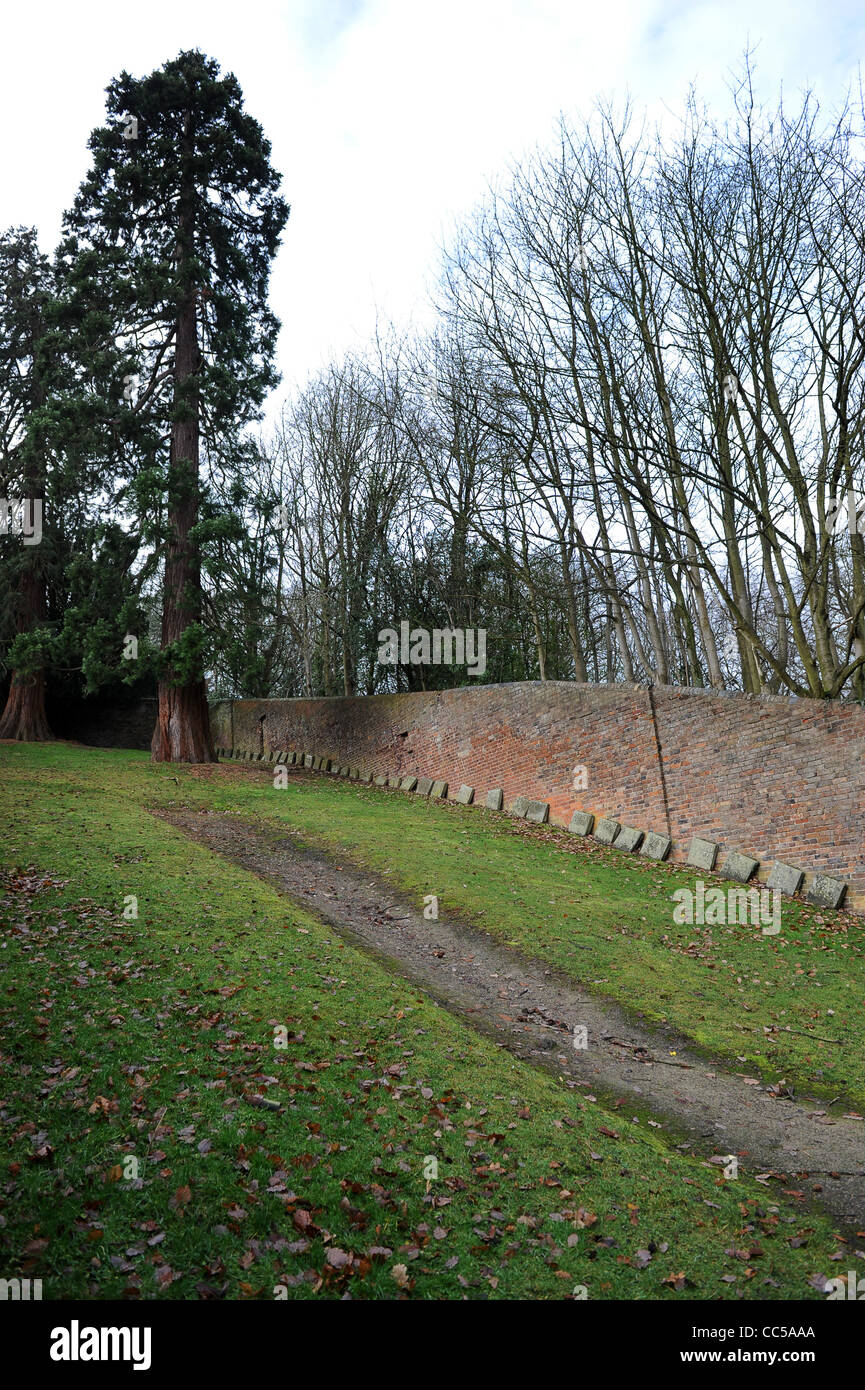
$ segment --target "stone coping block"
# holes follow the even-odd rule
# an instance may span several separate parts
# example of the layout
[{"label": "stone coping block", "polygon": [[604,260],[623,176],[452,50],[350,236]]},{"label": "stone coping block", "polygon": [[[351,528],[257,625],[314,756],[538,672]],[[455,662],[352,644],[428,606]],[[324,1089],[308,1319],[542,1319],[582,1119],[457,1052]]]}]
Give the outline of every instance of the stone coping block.
[{"label": "stone coping block", "polygon": [[415,790],[416,794],[426,797],[430,795],[433,785],[433,779],[422,777],[417,780]]},{"label": "stone coping block", "polygon": [[549,810],[549,803],[533,800],[529,800],[525,814],[525,819],[537,823],[542,824],[548,822]]},{"label": "stone coping block", "polygon": [[368,784],[372,784],[373,778],[373,774],[369,771],[360,773],[359,778],[363,783]]},{"label": "stone coping block", "polygon": [[448,794],[448,782],[443,780],[435,780],[432,785],[430,793],[430,798],[446,799]]},{"label": "stone coping block", "polygon": [[602,843],[607,844],[612,844],[620,830],[620,823],[614,819],[610,818],[602,818],[597,821],[594,831],[594,837]]},{"label": "stone coping block", "polygon": [[640,852],[644,856],[654,860],[661,861],[665,860],[671,851],[672,841],[669,836],[654,832],[650,832],[646,837]]},{"label": "stone coping block", "polygon": [[418,779],[412,776],[403,778],[400,784],[400,789],[406,792],[411,792],[416,788]]},{"label": "stone coping block", "polygon": [[397,776],[392,775],[387,777],[387,786],[391,788],[397,789],[399,788],[401,779]]},{"label": "stone coping block", "polygon": [[455,797],[455,801],[461,804],[468,805],[472,803],[474,796],[474,788],[470,786],[463,784],[460,788]]},{"label": "stone coping block", "polygon": [[486,808],[498,811],[502,810],[503,802],[503,791],[500,787],[488,791],[485,800],[485,804]]},{"label": "stone coping block", "polygon": [[593,813],[577,810],[573,814],[567,829],[572,833],[583,836],[591,833],[594,823],[594,817]]},{"label": "stone coping block", "polygon": [[511,805],[509,809],[509,813],[514,816],[520,818],[525,818],[530,803],[530,799],[524,796],[518,796]]},{"label": "stone coping block", "polygon": [[767,887],[771,890],[777,890],[792,896],[800,891],[805,876],[803,871],[777,860],[773,865],[767,880]]},{"label": "stone coping block", "polygon": [[813,880],[805,892],[806,899],[817,905],[830,908],[837,908],[841,906],[847,890],[846,883],[826,875],[816,874]]},{"label": "stone coping block", "polygon": [[355,781],[360,780],[361,774],[358,768],[355,767],[350,769],[349,774],[350,779]]},{"label": "stone coping block", "polygon": [[374,777],[374,781],[375,785],[382,787],[387,786],[387,777],[381,774]]},{"label": "stone coping block", "polygon": [[722,876],[738,882],[747,883],[756,872],[759,866],[759,862],[751,857],[734,850],[730,850],[727,855],[721,869]]},{"label": "stone coping block", "polygon": [[314,760],[312,754],[303,754],[303,763],[305,767],[309,768],[313,767]]},{"label": "stone coping block", "polygon": [[644,838],[644,832],[636,828],[623,826],[620,830],[614,842],[614,847],[628,853],[633,853],[638,850]]},{"label": "stone coping block", "polygon": [[690,843],[687,859],[689,865],[707,870],[714,869],[719,847],[717,843],[694,836]]}]

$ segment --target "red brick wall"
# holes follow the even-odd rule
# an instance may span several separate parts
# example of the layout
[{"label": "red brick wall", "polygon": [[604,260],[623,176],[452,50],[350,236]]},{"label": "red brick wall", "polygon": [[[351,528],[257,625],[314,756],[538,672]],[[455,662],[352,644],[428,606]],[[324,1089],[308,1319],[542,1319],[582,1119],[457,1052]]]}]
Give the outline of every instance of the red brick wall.
[{"label": "red brick wall", "polygon": [[[506,806],[518,793],[550,802],[550,821],[565,825],[577,808],[673,836],[673,859],[685,858],[691,834],[698,834],[761,860],[761,874],[777,857],[808,871],[827,872],[850,883],[850,906],[865,907],[865,708],[854,704],[665,687],[579,685],[566,682],[527,682],[438,692],[350,699],[236,701],[213,706],[215,743],[263,751],[285,748],[328,756],[375,773],[424,775],[449,780],[452,795],[462,782],[474,786],[479,801],[490,787],[503,787]],[[588,790],[573,791],[573,769],[578,763],[587,766]]]}]

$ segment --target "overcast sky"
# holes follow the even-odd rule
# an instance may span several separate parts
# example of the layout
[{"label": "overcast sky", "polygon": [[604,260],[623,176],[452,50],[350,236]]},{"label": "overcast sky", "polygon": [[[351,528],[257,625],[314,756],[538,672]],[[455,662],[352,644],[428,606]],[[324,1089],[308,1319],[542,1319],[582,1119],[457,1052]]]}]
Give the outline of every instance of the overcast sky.
[{"label": "overcast sky", "polygon": [[755,49],[760,93],[774,98],[782,82],[789,96],[809,85],[831,106],[857,77],[865,48],[865,7],[860,0],[710,0],[412,0],[110,0],[26,2],[4,8],[0,87],[4,159],[0,212],[1,225],[36,225],[44,251],[53,250],[62,216],[87,168],[89,132],[104,120],[104,88],[122,68],[141,77],[185,48],[200,47],[239,78],[248,109],[265,127],[292,211],[272,280],[272,305],[282,321],[279,358],[286,391],[333,355],[368,342],[378,315],[402,325],[423,325],[427,287],[435,271],[439,244],[513,158],[550,138],[559,110],[579,115],[599,96],[630,97],[653,116],[680,106],[691,81],[719,112],[729,106],[724,87],[748,43]]}]

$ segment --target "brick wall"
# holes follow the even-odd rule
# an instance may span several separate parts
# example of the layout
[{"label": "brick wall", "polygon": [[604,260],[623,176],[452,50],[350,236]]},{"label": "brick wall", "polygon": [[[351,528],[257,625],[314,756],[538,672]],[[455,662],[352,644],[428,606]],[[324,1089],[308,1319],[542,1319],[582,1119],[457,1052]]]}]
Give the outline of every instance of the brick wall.
[{"label": "brick wall", "polygon": [[[490,787],[503,787],[506,806],[518,793],[549,802],[552,822],[566,825],[576,808],[609,815],[645,830],[668,831],[674,842],[672,859],[684,859],[691,834],[699,834],[761,860],[761,877],[774,859],[845,879],[850,884],[849,905],[865,909],[865,708],[855,704],[666,687],[580,685],[567,682],[528,682],[371,698],[223,702],[212,707],[215,743],[258,751],[285,748],[328,756],[375,773],[423,775],[448,779],[452,795],[462,782],[474,786],[479,800]],[[588,790],[573,791],[573,768],[580,763],[587,768]]]},{"label": "brick wall", "polygon": [[123,748],[149,751],[158,713],[158,701],[154,698],[143,698],[133,703],[116,705],[82,701],[72,703],[48,702],[47,710],[50,727],[58,738],[74,740],[90,746]]}]

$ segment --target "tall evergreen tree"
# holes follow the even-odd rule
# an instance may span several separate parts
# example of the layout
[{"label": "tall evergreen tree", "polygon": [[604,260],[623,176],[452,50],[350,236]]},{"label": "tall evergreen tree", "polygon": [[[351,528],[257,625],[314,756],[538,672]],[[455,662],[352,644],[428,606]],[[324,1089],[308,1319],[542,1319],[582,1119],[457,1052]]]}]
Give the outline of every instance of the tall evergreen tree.
[{"label": "tall evergreen tree", "polygon": [[206,642],[202,618],[202,546],[220,520],[202,520],[201,460],[230,467],[240,431],[259,415],[262,400],[278,379],[272,366],[278,323],[266,304],[270,269],[288,213],[261,126],[245,112],[239,83],[200,51],[188,51],[142,80],[124,73],[108,87],[108,122],[90,137],[93,165],[66,220],[66,253],[80,304],[99,304],[113,324],[115,361],[130,412],[160,434],[161,446],[140,460],[130,484],[143,534],[164,556],[158,719],[151,746],[154,760],[200,762],[213,760],[204,675]]},{"label": "tall evergreen tree", "polygon": [[33,228],[15,228],[0,236],[0,489],[4,511],[2,577],[10,598],[3,615],[12,676],[5,707],[0,720],[0,738],[40,742],[52,738],[45,710],[46,578],[47,545],[43,544],[46,479],[46,459],[37,421],[46,399],[46,363],[42,347],[51,295],[51,271],[49,261],[39,250]]}]

